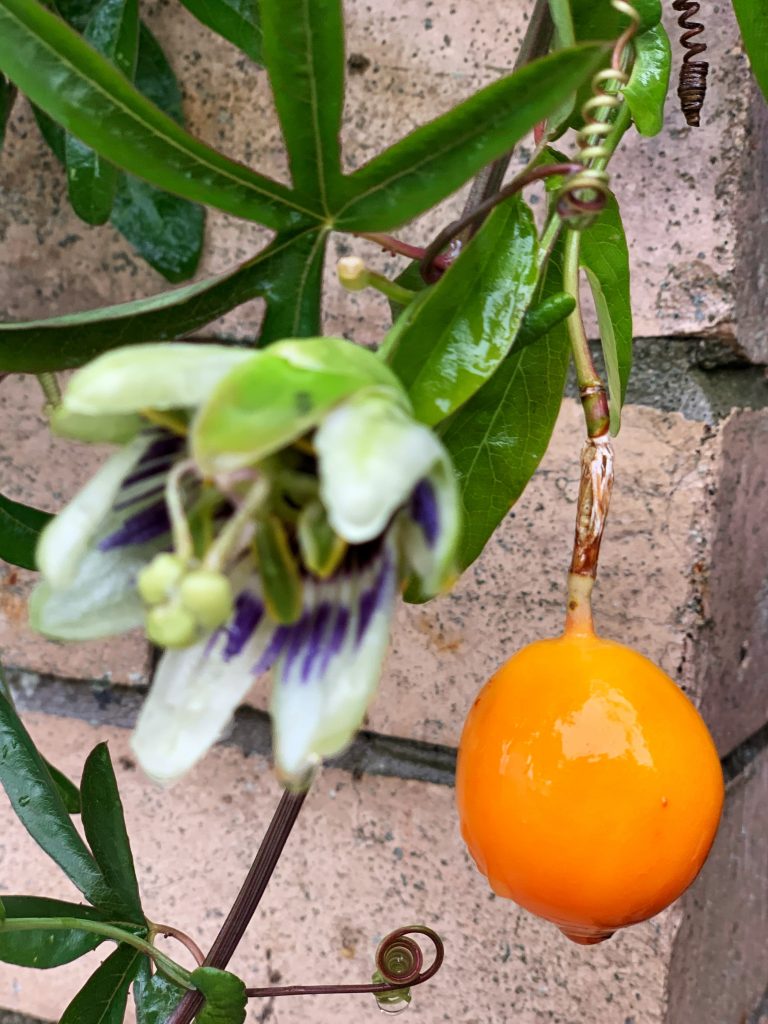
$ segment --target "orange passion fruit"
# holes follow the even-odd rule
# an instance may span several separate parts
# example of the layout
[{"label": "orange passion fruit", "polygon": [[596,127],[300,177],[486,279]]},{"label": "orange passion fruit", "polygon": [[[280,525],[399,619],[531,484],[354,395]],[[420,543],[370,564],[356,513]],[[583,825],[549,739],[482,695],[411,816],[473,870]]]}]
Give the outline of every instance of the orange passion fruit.
[{"label": "orange passion fruit", "polygon": [[723,776],[714,743],[699,713],[665,673],[636,651],[584,630],[532,643],[513,656],[483,688],[469,713],[460,743],[457,770],[457,801],[463,837],[478,867],[496,893],[555,923],[571,940],[588,945],[609,937],[616,930],[652,917],[680,896],[698,874],[714,840],[723,804]]}]

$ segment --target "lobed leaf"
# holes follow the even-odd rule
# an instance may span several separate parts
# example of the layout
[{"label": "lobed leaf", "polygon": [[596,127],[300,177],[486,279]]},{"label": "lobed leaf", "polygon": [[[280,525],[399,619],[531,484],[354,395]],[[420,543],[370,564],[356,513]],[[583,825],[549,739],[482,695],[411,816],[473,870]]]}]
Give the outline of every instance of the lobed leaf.
[{"label": "lobed leaf", "polygon": [[259,0],[180,0],[184,5],[197,19],[227,40],[237,46],[256,63],[261,63],[262,34],[259,17]]},{"label": "lobed leaf", "polygon": [[145,956],[132,947],[120,945],[97,969],[66,1008],[58,1024],[123,1024],[129,989]]},{"label": "lobed leaf", "polygon": [[35,550],[40,533],[52,517],[49,513],[25,504],[14,501],[0,494],[0,558],[11,564],[32,570],[36,569]]},{"label": "lobed leaf", "polygon": [[[100,945],[106,939],[89,931],[56,929],[28,931],[6,932],[0,926],[0,961],[26,967],[41,969],[49,969],[71,962]],[[35,896],[3,895],[6,919],[29,918],[80,918],[91,921],[108,921],[107,917],[90,907],[79,904]]]}]

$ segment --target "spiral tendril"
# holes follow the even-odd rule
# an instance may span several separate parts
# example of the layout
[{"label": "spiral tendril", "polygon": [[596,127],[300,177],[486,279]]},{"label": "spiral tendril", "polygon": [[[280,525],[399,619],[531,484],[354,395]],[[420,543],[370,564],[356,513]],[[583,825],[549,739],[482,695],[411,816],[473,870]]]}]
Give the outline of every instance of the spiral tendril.
[{"label": "spiral tendril", "polygon": [[615,42],[610,66],[597,72],[592,78],[591,87],[592,94],[582,106],[581,113],[584,124],[577,134],[577,143],[580,149],[579,159],[583,167],[567,179],[558,199],[558,212],[574,229],[585,228],[604,206],[609,194],[610,179],[604,165],[611,156],[611,150],[605,142],[612,129],[611,113],[623,105],[624,98],[620,90],[629,80],[625,67],[627,60],[627,47],[639,28],[640,16],[634,6],[624,0],[611,0],[612,7],[629,18],[631,22]]},{"label": "spiral tendril", "polygon": [[704,24],[691,20],[700,12],[700,4],[694,0],[674,0],[672,6],[675,11],[681,12],[678,21],[679,26],[685,30],[680,37],[680,43],[686,50],[680,71],[678,93],[682,111],[689,126],[699,127],[700,123],[700,114],[705,98],[709,66],[708,62],[691,59],[707,50],[707,44],[702,42],[692,42],[693,39],[704,31]]}]

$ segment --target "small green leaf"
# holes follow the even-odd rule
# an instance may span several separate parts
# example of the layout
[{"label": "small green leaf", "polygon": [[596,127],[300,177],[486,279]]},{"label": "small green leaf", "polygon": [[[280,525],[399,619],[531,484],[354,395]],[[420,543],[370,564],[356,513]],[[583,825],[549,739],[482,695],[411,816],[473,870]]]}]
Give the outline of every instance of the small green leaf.
[{"label": "small green leaf", "polygon": [[231,973],[208,967],[201,967],[192,972],[191,981],[205,997],[205,1005],[196,1018],[197,1024],[244,1024],[246,1013],[247,999],[245,986],[241,979]]},{"label": "small green leaf", "polygon": [[733,0],[733,5],[741,32],[744,46],[750,61],[753,73],[764,96],[768,102],[768,0]]},{"label": "small green leaf", "polygon": [[[119,173],[114,166],[74,136],[67,135],[65,141],[65,159],[70,203],[77,215],[91,225],[104,224],[109,217],[117,188]],[[138,47],[138,0],[100,0],[87,23],[83,38],[129,79],[133,79]]]},{"label": "small green leaf", "polygon": [[9,119],[17,93],[16,87],[4,76],[0,74],[0,150],[2,150],[7,123]]},{"label": "small green leaf", "polygon": [[580,263],[586,273],[595,303],[608,381],[611,433],[616,436],[620,428],[620,416],[632,363],[632,316],[630,292],[630,276],[628,248],[616,197],[610,196],[604,210],[593,224],[581,234]]},{"label": "small green leaf", "polygon": [[280,519],[274,515],[258,521],[254,541],[254,547],[266,608],[273,619],[280,623],[289,624],[297,621],[302,611],[303,588],[298,566],[292,553],[286,531]]},{"label": "small green leaf", "polygon": [[141,965],[144,955],[131,947],[121,945],[101,964],[66,1008],[58,1024],[123,1024],[129,989]]},{"label": "small green leaf", "polygon": [[534,343],[551,331],[574,311],[576,303],[574,297],[568,293],[562,292],[556,292],[527,311],[514,342],[513,351],[518,352],[522,349]]},{"label": "small green leaf", "polygon": [[122,912],[131,923],[145,924],[132,855],[116,780],[106,743],[100,743],[92,750],[85,763],[81,784],[82,820],[85,834],[95,858],[112,890],[120,897]]},{"label": "small green leaf", "polygon": [[151,297],[89,311],[34,321],[0,324],[0,370],[34,373],[79,367],[104,352],[125,345],[177,338],[201,327],[246,301],[260,295],[267,299],[268,311],[261,339],[262,344],[277,337],[314,335],[319,332],[319,304],[323,246],[319,241],[323,236],[315,230],[294,235],[280,235],[260,253],[233,271]]},{"label": "small green leaf", "polygon": [[339,566],[347,549],[345,541],[336,534],[329,522],[326,509],[320,501],[314,500],[304,506],[299,515],[297,530],[298,540],[303,564],[315,575],[322,579],[330,577]]},{"label": "small green leaf", "polygon": [[346,178],[347,201],[337,212],[334,226],[347,231],[378,231],[392,229],[412,219],[456,190],[484,165],[507,151],[538,122],[545,118],[604,62],[606,51],[603,46],[591,44],[567,49],[536,61],[480,91],[447,113],[416,130]]},{"label": "small green leaf", "polygon": [[403,392],[392,372],[372,353],[350,342],[335,338],[313,338],[300,341],[283,340],[254,355],[250,360],[235,368],[224,378],[199,412],[190,435],[195,459],[204,471],[227,471],[251,465],[289,444],[320,423],[328,411],[346,398],[365,388],[383,387],[396,396]]},{"label": "small green leaf", "polygon": [[39,536],[45,526],[52,518],[51,514],[30,506],[12,500],[0,495],[0,558],[12,564],[31,570],[36,569],[35,550]]},{"label": "small green leaf", "polygon": [[59,791],[51,777],[43,760],[12,705],[4,695],[0,693],[0,779],[17,816],[35,841],[61,868],[92,904],[108,913],[119,911],[119,901],[109,886],[98,865],[73,825]]},{"label": "small green leaf", "polygon": [[[439,429],[440,436],[452,459],[458,478],[463,512],[463,529],[458,556],[459,565],[463,570],[479,556],[493,532],[522,493],[546,451],[561,404],[570,352],[568,333],[564,323],[560,323],[534,344],[515,346],[489,381]],[[560,257],[557,251],[550,259],[543,290],[545,298],[557,292],[562,285]]]},{"label": "small green leaf", "polygon": [[82,806],[80,790],[70,779],[54,766],[46,759],[45,764],[58,790],[66,809],[70,815],[81,813]]},{"label": "small green leaf", "polygon": [[537,231],[530,209],[519,197],[496,208],[459,258],[419,302],[418,308],[405,329],[400,329],[396,344],[387,358],[408,392],[417,418],[431,426],[448,416],[474,393],[493,373],[512,345],[537,284]]},{"label": "small green leaf", "polygon": [[159,973],[151,974],[148,960],[144,959],[139,969],[133,988],[133,994],[136,1007],[137,1024],[164,1024],[185,994],[186,991]]},{"label": "small green leaf", "polygon": [[344,98],[344,51],[343,20],[340,0],[260,0],[264,37],[264,57],[289,157],[292,180],[297,191],[307,196],[318,195],[325,215],[330,216],[335,208],[341,179],[339,138]]},{"label": "small green leaf", "polygon": [[262,34],[259,19],[258,0],[181,0],[185,7],[206,26],[237,46],[256,63],[261,63]]},{"label": "small green leaf", "polygon": [[671,45],[666,31],[662,25],[658,25],[634,39],[635,58],[629,81],[622,90],[638,131],[645,136],[652,136],[658,133],[663,125],[664,104],[668,89],[671,66]]},{"label": "small green leaf", "polygon": [[[87,931],[57,929],[30,931],[4,932],[0,927],[0,961],[26,967],[49,969],[68,963],[82,956],[105,941],[104,937]],[[35,896],[3,895],[7,919],[28,918],[80,918],[90,921],[108,921],[106,917],[92,908],[83,905]]]},{"label": "small green leaf", "polygon": [[139,93],[133,85],[64,23],[35,0],[0,0],[0,67],[29,98],[73,134],[117,166],[165,190],[273,228],[300,227],[321,218],[318,208],[296,200],[290,189],[226,157],[192,137]]}]

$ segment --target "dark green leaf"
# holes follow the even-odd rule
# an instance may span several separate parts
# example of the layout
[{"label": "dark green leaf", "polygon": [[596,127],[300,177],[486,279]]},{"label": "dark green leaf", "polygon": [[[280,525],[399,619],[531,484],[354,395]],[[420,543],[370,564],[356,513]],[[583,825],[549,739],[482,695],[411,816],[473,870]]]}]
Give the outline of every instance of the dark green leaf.
[{"label": "dark green leaf", "polygon": [[17,91],[14,85],[2,75],[0,75],[0,151],[2,148],[5,135],[6,126],[10,116]]},{"label": "dark green leaf", "polygon": [[172,282],[179,282],[192,276],[196,270],[202,250],[205,220],[204,207],[156,188],[132,176],[124,175],[119,183],[112,210],[111,222],[147,262]]},{"label": "dark green leaf", "polygon": [[294,187],[305,196],[318,196],[325,214],[330,217],[336,207],[341,179],[339,138],[344,96],[344,52],[343,21],[340,0],[260,0],[264,37],[264,57],[289,156]]},{"label": "dark green leaf", "polygon": [[294,235],[278,236],[272,244],[236,270],[149,298],[94,310],[36,321],[0,324],[0,371],[40,372],[81,366],[100,353],[122,345],[180,337],[203,326],[244,302],[263,295],[269,304],[261,343],[283,336],[303,337],[319,334],[320,277],[322,268],[323,234],[314,230]]},{"label": "dark green leaf", "polygon": [[40,533],[52,517],[50,513],[19,503],[0,495],[0,558],[12,564],[28,569],[36,569],[35,550]]},{"label": "dark green leaf", "polygon": [[652,136],[658,133],[663,125],[664,104],[668,89],[671,66],[671,47],[666,31],[662,25],[658,25],[639,36],[634,40],[635,58],[628,84],[624,87],[623,92],[638,130],[643,135]]},{"label": "dark green leaf", "polygon": [[44,140],[60,163],[63,165],[65,161],[65,140],[66,134],[61,126],[59,125],[43,111],[33,104],[32,111],[41,134]]},{"label": "dark green leaf", "polygon": [[76,785],[65,775],[48,761],[45,761],[46,766],[59,792],[66,809],[70,815],[81,813],[81,798],[80,791]]},{"label": "dark green leaf", "polygon": [[82,822],[87,840],[108,884],[121,899],[121,911],[129,921],[141,924],[145,922],[133,860],[117,783],[106,743],[100,743],[91,752],[86,761],[81,782]]},{"label": "dark green leaf", "polygon": [[180,125],[184,123],[182,92],[175,74],[165,54],[157,40],[142,21],[139,27],[138,51],[134,82],[137,89],[161,110]]},{"label": "dark green leaf", "polygon": [[241,1024],[245,1021],[247,1000],[245,985],[236,975],[209,967],[201,967],[192,972],[191,979],[193,983],[206,998],[205,1005],[196,1018],[197,1024]]},{"label": "dark green leaf", "polygon": [[611,433],[617,434],[620,427],[620,415],[632,363],[632,313],[631,309],[629,257],[627,245],[618,205],[611,195],[600,217],[581,235],[580,262],[587,275],[596,308],[608,381],[610,407]]},{"label": "dark green leaf", "polygon": [[[480,554],[491,535],[521,494],[546,451],[561,403],[570,352],[567,329],[562,322],[534,344],[515,346],[490,380],[438,430],[457,471],[463,511],[463,531],[458,554],[459,565],[465,569]],[[551,257],[543,293],[546,299],[563,287],[560,259],[559,255]]]},{"label": "dark green leaf", "polygon": [[159,973],[151,974],[149,963],[146,959],[142,963],[134,983],[133,992],[136,1008],[137,1024],[164,1024],[170,1014],[178,1004],[184,995],[184,990]]},{"label": "dark green leaf", "polygon": [[0,0],[0,68],[38,105],[73,134],[121,168],[165,190],[277,229],[296,226],[319,219],[318,211],[298,202],[288,188],[231,160],[191,136],[149,102],[128,81],[62,21],[34,0]]},{"label": "dark green leaf", "polygon": [[538,122],[546,117],[605,61],[606,49],[597,45],[585,45],[562,51],[534,62],[482,90],[444,115],[416,130],[375,158],[346,179],[347,203],[338,210],[335,224],[342,229],[352,231],[388,230],[409,221],[457,189],[484,165],[507,151]]},{"label": "dark green leaf", "polygon": [[400,331],[388,361],[409,392],[416,417],[427,424],[435,424],[449,415],[469,398],[494,372],[511,347],[525,312],[533,297],[537,282],[536,258],[538,247],[536,227],[530,209],[519,197],[496,208],[458,259],[420,301],[418,309],[404,330]]},{"label": "dark green leaf", "polygon": [[[4,932],[0,927],[0,961],[21,966],[43,969],[53,968],[77,959],[105,941],[104,937],[85,931],[42,928],[38,931]],[[105,916],[88,906],[40,897],[11,895],[3,897],[7,919],[28,918],[80,918],[91,921],[106,921]]]},{"label": "dark green leaf", "polygon": [[573,296],[565,292],[556,292],[527,311],[514,343],[514,351],[517,352],[534,343],[566,319],[574,311],[576,304]]},{"label": "dark green leaf", "polygon": [[143,955],[130,946],[119,946],[116,950],[101,964],[70,1003],[60,1019],[59,1024],[123,1024],[129,989],[140,967]]},{"label": "dark green leaf", "polygon": [[732,0],[745,48],[751,64],[752,70],[765,98],[768,102],[768,0]]},{"label": "dark green leaf", "polygon": [[[117,186],[119,173],[111,163],[73,136],[67,134],[65,142],[65,159],[70,203],[77,214],[86,222],[93,225],[105,223],[110,214]],[[138,47],[138,0],[100,0],[87,23],[83,38],[129,79],[133,79]]]},{"label": "dark green leaf", "polygon": [[0,778],[15,812],[31,836],[62,869],[92,904],[108,913],[118,911],[119,904],[90,852],[74,827],[58,789],[52,779],[43,760],[13,707],[4,695],[0,695]]},{"label": "dark green leaf", "polygon": [[55,3],[48,4],[55,10],[70,24],[79,32],[84,32],[89,19],[101,0],[55,0]]},{"label": "dark green leaf", "polygon": [[[596,2],[592,0],[570,0],[576,41],[597,40],[615,40],[627,29],[631,22],[628,16],[610,3]],[[640,16],[639,35],[660,23],[662,11],[661,0],[632,0],[632,5]]]},{"label": "dark green leaf", "polygon": [[256,63],[261,63],[261,30],[259,21],[258,0],[181,0],[185,7],[204,24],[241,49]]}]

